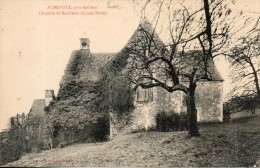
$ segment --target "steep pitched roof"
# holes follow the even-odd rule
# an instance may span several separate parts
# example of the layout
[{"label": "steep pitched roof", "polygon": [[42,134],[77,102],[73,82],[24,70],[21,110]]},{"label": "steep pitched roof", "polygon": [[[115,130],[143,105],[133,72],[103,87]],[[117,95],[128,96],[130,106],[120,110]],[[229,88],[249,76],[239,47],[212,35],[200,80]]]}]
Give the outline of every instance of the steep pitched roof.
[{"label": "steep pitched roof", "polygon": [[30,110],[29,115],[34,116],[38,115],[41,116],[45,115],[45,110],[44,112],[45,104],[45,100],[43,99],[35,99],[33,102],[32,106]]},{"label": "steep pitched roof", "polygon": [[[224,81],[224,80],[217,69],[217,68],[213,62],[211,60],[208,64],[208,74],[211,82],[212,81]],[[188,80],[184,78],[184,79],[181,80],[183,81],[188,81]]]},{"label": "steep pitched roof", "polygon": [[214,64],[211,66],[212,70],[212,79],[215,81],[224,81],[224,80],[218,70],[215,64]]},{"label": "steep pitched roof", "polygon": [[213,69],[211,70],[212,72],[212,79],[215,81],[224,81],[224,80],[220,74],[215,64],[211,64],[213,65],[209,67]]},{"label": "steep pitched roof", "polygon": [[[177,55],[177,59],[176,63],[178,68],[179,68],[180,73],[184,73],[186,72],[190,73],[192,68],[195,66],[199,66],[197,67],[199,68],[197,74],[200,75],[204,75],[205,72],[204,67],[204,62],[202,62],[202,61],[204,57],[202,51],[196,50],[192,50],[190,51],[185,53],[184,56],[180,51]],[[224,81],[219,72],[217,69],[216,64],[215,66],[214,61],[212,58],[208,58],[207,63],[207,73],[210,80],[215,81]],[[187,79],[183,78],[182,81],[187,81]]]},{"label": "steep pitched roof", "polygon": [[[164,45],[158,34],[157,34],[153,28],[151,23],[146,19],[144,19],[144,21],[140,23],[138,27],[135,31],[128,42],[122,50],[113,58],[113,62],[121,62],[126,59],[128,59],[129,55],[127,49],[130,48],[138,43],[142,43],[141,41],[145,38],[147,38],[153,42],[156,47],[156,50],[160,50]],[[190,51],[185,54],[188,57],[181,57],[181,59],[177,58],[177,64],[181,65],[180,66],[180,67],[184,67],[186,68],[181,68],[181,71],[184,71],[189,72],[191,67],[193,66],[188,66],[193,64],[198,60],[196,59],[201,59],[202,53],[202,51]],[[212,81],[224,81],[216,67],[212,58],[208,62],[208,73]],[[203,65],[202,64],[199,68],[201,72],[203,69]],[[179,51],[176,57],[179,57],[180,53]],[[187,79],[183,79],[184,82]]]},{"label": "steep pitched roof", "polygon": [[157,33],[156,32],[151,23],[146,19],[144,19],[138,26],[136,30],[134,32],[130,39],[125,46],[126,47],[131,47],[131,45],[135,43],[140,42],[140,40],[148,39],[154,43],[154,45],[159,46],[163,46],[164,44]]},{"label": "steep pitched roof", "polygon": [[68,63],[61,81],[60,84],[61,85],[65,84],[67,82],[74,81],[78,82],[79,81],[97,81],[100,79],[101,75],[100,69],[116,54],[112,53],[89,53],[89,51],[84,50],[80,49],[82,50],[76,50],[72,52],[71,57]]},{"label": "steep pitched roof", "polygon": [[[64,74],[60,83],[60,87],[57,96],[57,98],[53,105],[50,109],[50,113],[57,115],[62,115],[73,118],[78,118],[80,113],[83,117],[92,116],[96,116],[102,115],[99,110],[98,112],[100,97],[100,80],[102,76],[101,68],[115,55],[112,53],[91,53],[86,49],[80,49],[72,52],[71,57],[64,72]],[[85,120],[91,120],[94,118],[90,117]],[[68,126],[70,122],[73,122],[73,120],[68,120]],[[62,122],[61,120],[56,122]],[[80,119],[83,120],[83,118]]]},{"label": "steep pitched roof", "polygon": [[[130,52],[129,51],[130,48],[139,43],[144,39],[147,38],[149,38],[153,40],[153,45],[159,46],[163,46],[164,45],[158,34],[156,33],[152,27],[152,24],[146,19],[144,19],[143,22],[140,23],[137,28],[132,35],[125,46],[117,53],[106,63],[103,69],[106,71],[109,70],[114,72],[118,72],[125,68],[128,62],[127,61],[127,60],[129,57]],[[149,35],[153,34],[152,35],[152,36]]]}]

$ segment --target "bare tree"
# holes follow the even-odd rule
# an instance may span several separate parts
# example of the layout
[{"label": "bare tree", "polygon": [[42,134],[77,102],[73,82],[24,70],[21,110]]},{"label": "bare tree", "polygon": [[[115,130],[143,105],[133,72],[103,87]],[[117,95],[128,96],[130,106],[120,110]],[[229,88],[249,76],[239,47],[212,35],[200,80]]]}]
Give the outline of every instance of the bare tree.
[{"label": "bare tree", "polygon": [[250,89],[254,90],[257,96],[258,102],[260,99],[260,88],[259,84],[260,66],[259,57],[260,59],[260,39],[259,18],[256,24],[256,25],[252,30],[247,33],[247,36],[241,37],[238,44],[229,53],[225,54],[230,62],[232,67],[233,67],[233,74],[232,79],[237,85],[234,91],[242,89],[244,90],[246,89]]},{"label": "bare tree", "polygon": [[[231,36],[235,34],[233,27],[234,18],[228,21],[228,17],[231,12],[224,0],[216,0],[209,3],[208,0],[204,0],[200,7],[195,10],[186,7],[183,0],[180,4],[180,8],[172,10],[173,1],[158,0],[154,3],[153,14],[154,27],[144,19],[145,24],[140,24],[138,31],[130,40],[126,52],[130,55],[129,64],[129,76],[136,87],[141,86],[142,88],[161,87],[169,92],[182,91],[186,94],[187,112],[188,116],[189,136],[199,136],[199,132],[197,124],[197,113],[195,101],[195,93],[198,80],[212,80],[211,70],[209,65],[213,63],[213,57],[218,55],[221,48],[227,48]],[[163,13],[166,17],[168,25],[166,29],[170,38],[166,44],[161,41],[155,30],[159,27],[159,22],[166,19],[162,19]],[[147,1],[142,8],[143,15],[147,15],[145,11],[151,1]],[[187,80],[188,83],[182,82]]]}]

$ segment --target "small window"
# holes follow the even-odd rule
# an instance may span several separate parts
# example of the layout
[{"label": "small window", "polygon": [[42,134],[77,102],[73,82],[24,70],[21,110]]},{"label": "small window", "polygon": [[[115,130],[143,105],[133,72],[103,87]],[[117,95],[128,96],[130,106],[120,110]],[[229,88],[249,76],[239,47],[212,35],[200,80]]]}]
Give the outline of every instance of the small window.
[{"label": "small window", "polygon": [[137,102],[145,102],[152,101],[153,98],[152,93],[152,88],[144,89],[142,87],[138,87],[136,92],[137,94]]}]

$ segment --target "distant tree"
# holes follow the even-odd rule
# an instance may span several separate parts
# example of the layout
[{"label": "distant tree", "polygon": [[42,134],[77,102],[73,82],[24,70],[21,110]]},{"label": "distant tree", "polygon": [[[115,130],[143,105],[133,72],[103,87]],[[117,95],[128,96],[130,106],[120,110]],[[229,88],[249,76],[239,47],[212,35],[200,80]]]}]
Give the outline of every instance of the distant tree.
[{"label": "distant tree", "polygon": [[14,117],[11,117],[10,120],[10,127],[8,133],[8,139],[11,140],[19,142],[23,148],[21,151],[26,151],[26,139],[27,131],[26,133],[27,126],[26,117],[24,113],[20,114],[22,115],[18,114]]},{"label": "distant tree", "polygon": [[260,54],[260,33],[259,20],[260,18],[258,18],[255,27],[244,36],[239,39],[239,43],[228,53],[226,55],[233,68],[233,71],[232,76],[233,82],[237,84],[235,91],[238,90],[246,90],[250,89],[255,91],[256,95],[257,95],[258,103],[260,102],[260,85],[259,81],[260,75],[260,60],[259,62]]},{"label": "distant tree", "polygon": [[[244,110],[251,111],[253,115],[254,113],[255,115],[255,111],[258,105],[257,102],[257,95],[252,93],[248,92],[250,94],[243,94],[248,91],[246,90],[245,90],[242,95],[235,95],[225,103],[229,106],[229,110],[233,112],[243,111]],[[252,91],[251,89],[250,91]]]},{"label": "distant tree", "polygon": [[0,142],[0,165],[17,160],[21,157],[23,153],[28,152],[28,149],[26,135],[27,135],[26,131],[27,125],[26,121],[26,117],[24,113],[20,114],[22,115],[18,114],[15,116],[10,118],[8,131],[7,134],[6,139],[4,142]]}]

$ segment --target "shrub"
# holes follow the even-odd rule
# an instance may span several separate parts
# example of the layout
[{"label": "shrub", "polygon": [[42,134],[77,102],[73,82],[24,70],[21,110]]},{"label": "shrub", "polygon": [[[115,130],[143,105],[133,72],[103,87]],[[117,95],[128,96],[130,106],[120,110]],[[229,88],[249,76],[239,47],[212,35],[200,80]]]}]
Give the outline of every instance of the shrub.
[{"label": "shrub", "polygon": [[230,114],[231,114],[230,110],[231,111],[230,103],[224,103],[223,108],[223,121],[227,123],[229,123],[231,118]]},{"label": "shrub", "polygon": [[249,95],[245,96],[235,96],[233,97],[225,103],[229,105],[229,111],[235,111],[233,112],[245,110],[250,111],[254,114],[256,109],[260,107],[258,107],[259,102],[257,101],[259,101],[256,95]]},{"label": "shrub", "polygon": [[107,139],[107,135],[109,135],[109,118],[108,116],[105,116],[98,118],[97,123],[93,125],[93,133],[92,131],[91,135],[96,141],[106,141]]},{"label": "shrub", "polygon": [[188,121],[187,114],[184,112],[182,112],[179,114],[180,118],[180,124],[179,129],[180,131],[187,130],[188,130]]},{"label": "shrub", "polygon": [[242,105],[242,110],[244,110],[251,111],[253,115],[254,113],[255,115],[255,112],[257,108],[258,104],[257,99],[257,97],[253,97],[247,96],[249,97],[243,97],[243,102],[241,103]]},{"label": "shrub", "polygon": [[26,139],[25,141],[25,136],[23,136],[23,133],[17,128],[18,129],[13,129],[9,130],[6,140],[1,141],[0,144],[0,165],[6,164],[6,163],[15,161],[19,159],[20,159],[21,156],[28,151],[27,146]]},{"label": "shrub", "polygon": [[19,159],[22,155],[23,151],[23,147],[21,143],[17,141],[9,140],[3,143],[1,141],[0,150],[1,148],[0,153],[0,165],[6,164],[6,163],[15,161]]},{"label": "shrub", "polygon": [[82,142],[97,142],[106,141],[109,134],[109,117],[106,115],[103,116],[98,118],[96,122],[87,126],[81,131],[78,134],[77,139],[78,139]]},{"label": "shrub", "polygon": [[54,137],[54,147],[63,147],[74,143],[81,142],[95,142],[106,141],[109,134],[109,119],[108,115],[104,115],[97,118],[96,122],[95,122],[85,125],[84,128],[80,129],[74,128],[76,129],[63,129],[62,127],[59,129],[57,129],[57,132]]},{"label": "shrub", "polygon": [[187,130],[187,115],[185,113],[181,113],[179,114],[172,111],[168,112],[163,111],[158,113],[157,112],[156,119],[156,130],[159,131],[165,132],[176,131],[180,131]]}]

